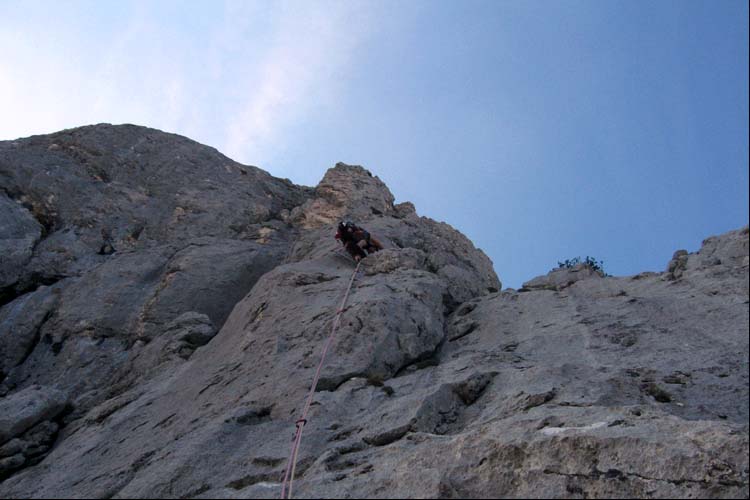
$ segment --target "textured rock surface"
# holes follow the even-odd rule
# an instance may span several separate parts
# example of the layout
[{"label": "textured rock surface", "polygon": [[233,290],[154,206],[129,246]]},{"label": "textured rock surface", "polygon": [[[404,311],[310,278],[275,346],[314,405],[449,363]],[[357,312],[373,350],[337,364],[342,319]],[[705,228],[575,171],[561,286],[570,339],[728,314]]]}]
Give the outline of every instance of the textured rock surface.
[{"label": "textured rock surface", "polygon": [[584,279],[601,278],[603,274],[584,264],[578,264],[571,268],[557,268],[550,272],[546,275],[537,277],[523,284],[522,291],[535,290],[550,290],[559,291],[570,286],[576,282]]},{"label": "textured rock surface", "polygon": [[[355,218],[387,247],[364,261],[321,378],[299,456],[294,497],[748,497],[748,228],[707,239],[698,253],[679,252],[664,272],[606,279],[584,267],[533,279],[520,291],[502,290],[489,259],[452,227],[417,215],[411,203],[395,204],[385,184],[361,167],[336,164],[315,189],[296,187],[183,138],[136,127],[95,126],[0,145],[0,185],[10,201],[2,227],[31,237],[31,254],[7,281],[0,321],[3,425],[9,429],[0,438],[0,497],[276,497],[297,418],[335,312],[354,267],[331,236],[339,218]],[[42,388],[63,394],[66,410],[25,421],[17,402]]]},{"label": "textured rock surface", "polygon": [[31,258],[34,249],[41,237],[42,227],[26,209],[6,196],[4,193],[0,193],[0,254],[3,258],[0,262],[0,299],[1,303],[7,301],[7,297],[11,296],[23,273],[24,268]]},{"label": "textured rock surface", "polygon": [[39,341],[41,328],[51,315],[58,302],[59,286],[55,287],[41,286],[37,291],[24,295],[7,306],[0,309],[0,373],[3,377],[26,360]]},{"label": "textured rock surface", "polygon": [[0,480],[18,469],[38,463],[50,448],[59,429],[58,418],[68,407],[68,399],[64,393],[53,388],[37,386],[31,386],[21,391],[0,399]]},{"label": "textured rock surface", "polygon": [[339,162],[334,169],[330,169],[315,189],[315,196],[289,213],[283,213],[284,219],[307,229],[314,227],[335,225],[344,217],[360,220],[375,215],[391,215],[395,210],[393,204],[394,198],[383,182],[361,166],[350,166]]},{"label": "textured rock surface", "polygon": [[191,311],[183,314],[176,318],[166,327],[165,336],[171,336],[171,340],[168,346],[168,351],[178,354],[181,357],[187,359],[192,355],[195,349],[208,343],[216,333],[216,329],[210,319],[207,315]]},{"label": "textured rock surface", "polygon": [[[98,125],[0,144],[0,243],[12,251],[0,261],[0,307],[0,362],[1,393],[35,384],[56,385],[71,393],[78,415],[119,390],[141,374],[126,371],[137,357],[151,354],[146,345],[163,333],[170,322],[188,310],[207,315],[215,326],[222,325],[235,303],[246,294],[261,275],[285,259],[293,232],[278,219],[279,212],[303,203],[309,190],[272,177],[258,168],[236,164],[213,149],[178,136],[140,127]],[[40,288],[49,284],[55,297]]]},{"label": "textured rock surface", "polygon": [[0,442],[4,442],[21,434],[41,421],[53,419],[63,411],[67,404],[67,397],[61,392],[54,389],[37,386],[31,386],[23,390],[0,400]]}]

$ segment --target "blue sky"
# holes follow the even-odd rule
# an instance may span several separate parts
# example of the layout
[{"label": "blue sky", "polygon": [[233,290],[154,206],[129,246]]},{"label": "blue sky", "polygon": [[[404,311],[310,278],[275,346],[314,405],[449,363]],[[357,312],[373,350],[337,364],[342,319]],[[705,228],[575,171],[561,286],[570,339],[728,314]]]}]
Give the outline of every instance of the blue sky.
[{"label": "blue sky", "polygon": [[316,2],[36,1],[0,0],[0,141],[92,123],[135,123],[181,134],[215,147],[232,158],[301,184],[314,185],[336,161],[365,165],[388,184],[398,201],[414,201],[420,214],[448,222],[466,234],[491,257],[504,286],[515,287],[570,257],[593,255],[615,276],[663,270],[675,249],[698,250],[702,239],[748,223],[748,7],[746,1],[609,1],[320,1]]}]

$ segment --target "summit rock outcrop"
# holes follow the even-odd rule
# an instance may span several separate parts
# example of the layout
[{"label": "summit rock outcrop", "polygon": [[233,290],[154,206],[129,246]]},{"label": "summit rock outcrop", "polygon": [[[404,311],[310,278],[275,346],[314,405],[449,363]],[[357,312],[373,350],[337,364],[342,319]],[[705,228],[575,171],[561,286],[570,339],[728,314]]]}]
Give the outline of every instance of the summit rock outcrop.
[{"label": "summit rock outcrop", "polygon": [[0,350],[0,497],[261,498],[277,497],[294,427],[335,312],[355,266],[332,237],[338,220],[351,217],[378,237],[386,248],[364,260],[315,395],[297,466],[295,497],[748,497],[748,228],[707,239],[697,253],[682,252],[661,271],[626,277],[604,277],[583,268],[570,277],[557,272],[529,281],[522,290],[503,289],[488,257],[451,226],[419,216],[411,203],[396,204],[386,185],[365,168],[337,163],[315,188],[296,186],[182,137],[140,127],[97,125],[0,144]]}]

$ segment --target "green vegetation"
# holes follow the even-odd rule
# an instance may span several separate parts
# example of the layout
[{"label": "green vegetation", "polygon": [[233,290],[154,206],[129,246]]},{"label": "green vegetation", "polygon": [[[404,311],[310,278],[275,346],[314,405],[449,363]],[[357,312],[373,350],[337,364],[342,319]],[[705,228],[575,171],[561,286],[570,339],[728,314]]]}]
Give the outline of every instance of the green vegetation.
[{"label": "green vegetation", "polygon": [[597,261],[594,257],[586,256],[585,260],[581,260],[580,256],[572,259],[567,259],[564,261],[558,261],[558,268],[564,268],[569,269],[574,267],[580,264],[584,264],[593,270],[600,272],[604,276],[609,276],[604,269],[604,261]]}]

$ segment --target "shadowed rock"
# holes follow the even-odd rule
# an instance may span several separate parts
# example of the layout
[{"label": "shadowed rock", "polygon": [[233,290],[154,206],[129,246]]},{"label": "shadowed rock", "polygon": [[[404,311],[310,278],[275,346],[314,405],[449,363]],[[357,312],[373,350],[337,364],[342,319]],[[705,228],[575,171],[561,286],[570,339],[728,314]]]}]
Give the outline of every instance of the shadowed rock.
[{"label": "shadowed rock", "polygon": [[0,444],[20,435],[40,422],[53,419],[65,410],[68,400],[65,394],[55,389],[36,386],[32,386],[4,398],[0,399]]},{"label": "shadowed rock", "polygon": [[537,277],[523,284],[521,291],[536,290],[549,290],[558,291],[570,286],[580,280],[602,278],[602,273],[585,264],[578,264],[570,268],[558,268],[551,271],[546,275]]},{"label": "shadowed rock", "polygon": [[216,334],[216,330],[210,319],[207,315],[191,311],[181,315],[167,325],[165,335],[171,336],[172,340],[169,345],[169,351],[177,353],[181,357],[187,359],[192,355],[195,349],[208,343]]},{"label": "shadowed rock", "polygon": [[0,192],[0,254],[2,258],[0,262],[0,305],[4,304],[8,299],[14,295],[24,274],[24,269],[31,258],[34,248],[40,240],[44,228],[39,223],[27,209],[10,199],[4,192]]}]

